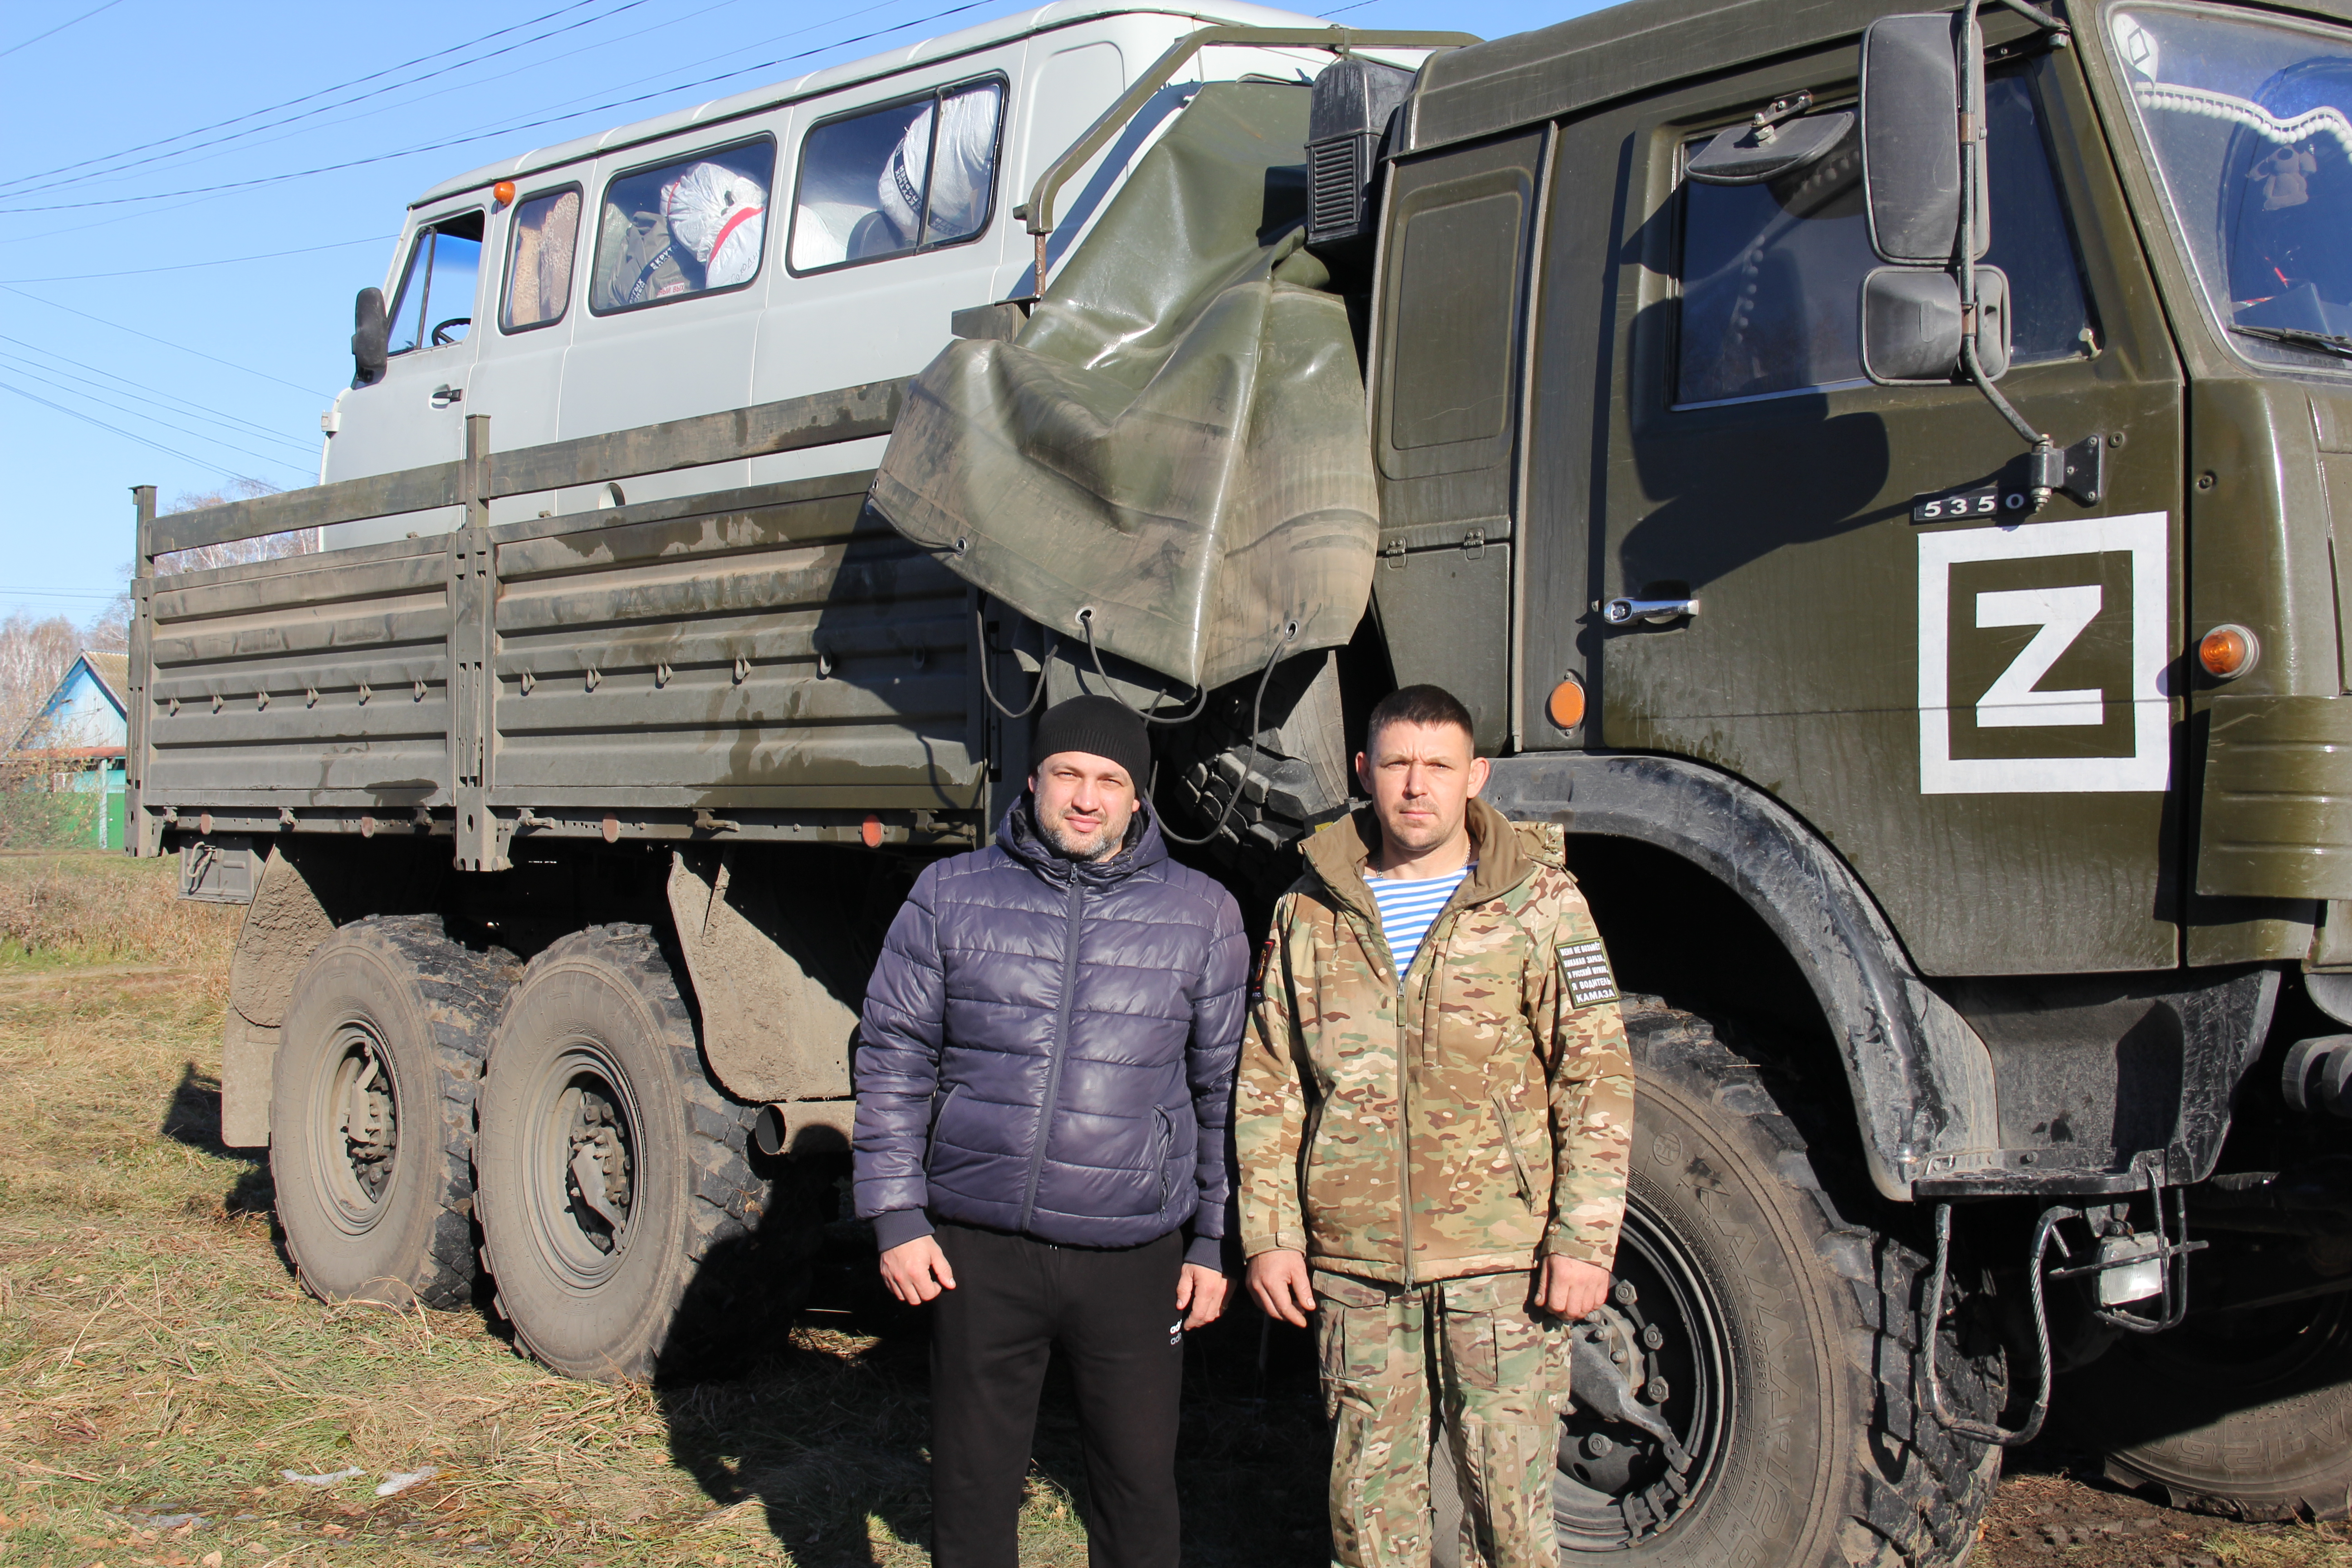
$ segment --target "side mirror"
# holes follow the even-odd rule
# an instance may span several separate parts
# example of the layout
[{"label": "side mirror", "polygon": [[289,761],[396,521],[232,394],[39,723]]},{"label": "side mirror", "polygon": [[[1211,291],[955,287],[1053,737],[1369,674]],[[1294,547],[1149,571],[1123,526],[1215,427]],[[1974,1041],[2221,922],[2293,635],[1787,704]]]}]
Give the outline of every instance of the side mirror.
[{"label": "side mirror", "polygon": [[[1973,27],[1966,52],[1973,79],[1965,84],[1958,78],[1958,19],[1950,14],[1885,16],[1864,32],[1861,61],[1859,104],[1865,207],[1872,246],[1882,259],[1898,265],[1946,267],[1958,251],[1960,226],[1961,146],[1963,104],[1981,106],[1984,100],[1980,38]],[[1983,180],[1977,181],[1973,260],[1981,258],[1989,243],[1990,205]]]},{"label": "side mirror", "polygon": [[383,376],[388,361],[388,325],[383,294],[380,288],[369,287],[357,292],[354,312],[355,328],[351,340],[351,350],[355,363],[354,385],[370,385]]},{"label": "side mirror", "polygon": [[[1949,272],[1899,267],[1875,268],[1864,278],[1861,296],[1861,356],[1864,370],[1873,382],[1884,385],[1948,384],[1960,374],[1965,320],[1959,280]],[[2007,277],[1997,268],[1980,267],[1976,269],[1978,362],[1988,380],[1998,380],[2007,370],[2011,347]]]}]

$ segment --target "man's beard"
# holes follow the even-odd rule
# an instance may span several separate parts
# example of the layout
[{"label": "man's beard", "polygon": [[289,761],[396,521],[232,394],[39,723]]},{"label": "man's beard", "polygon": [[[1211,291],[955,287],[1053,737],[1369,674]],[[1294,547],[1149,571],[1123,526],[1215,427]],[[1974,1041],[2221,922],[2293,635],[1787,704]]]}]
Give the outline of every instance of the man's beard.
[{"label": "man's beard", "polygon": [[1091,862],[1108,859],[1120,847],[1125,836],[1124,826],[1114,834],[1108,822],[1095,834],[1082,839],[1075,837],[1060,823],[1039,816],[1037,820],[1038,830],[1049,846],[1063,857],[1076,861]]}]

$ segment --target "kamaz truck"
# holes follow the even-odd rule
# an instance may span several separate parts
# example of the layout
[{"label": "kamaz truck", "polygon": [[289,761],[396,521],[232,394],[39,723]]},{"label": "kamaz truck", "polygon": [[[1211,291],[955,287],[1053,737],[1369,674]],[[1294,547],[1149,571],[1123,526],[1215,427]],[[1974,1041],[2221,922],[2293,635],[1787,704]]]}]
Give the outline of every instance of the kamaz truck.
[{"label": "kamaz truck", "polygon": [[[1034,714],[1078,691],[1117,694],[1153,722],[1152,798],[1171,835],[1257,910],[1297,874],[1298,840],[1356,808],[1348,764],[1368,705],[1400,684],[1438,682],[1468,704],[1501,810],[1560,825],[1622,982],[1641,1085],[1627,1220],[1609,1305],[1578,1325],[1554,1498],[1563,1550],[1676,1564],[1918,1568],[1967,1555],[2006,1449],[2060,1422],[2120,1479],[2251,1517],[2344,1516],[2352,1485],[2352,540],[2336,538],[2336,491],[2352,506],[2352,5],[2089,0],[1904,13],[1884,0],[1638,0],[1513,38],[1356,31],[1251,7],[1111,13],[1063,5],[474,173],[419,198],[382,287],[365,290],[318,487],[170,517],[140,490],[129,809],[138,854],[178,853],[187,895],[246,902],[223,1040],[226,1141],[268,1151],[291,1259],[320,1297],[452,1305],[482,1289],[531,1354],[572,1375],[643,1378],[688,1364],[709,1320],[778,1300],[837,1198],[861,989],[887,921],[927,859],[982,844],[1023,784]],[[317,528],[326,550],[204,567],[205,546]]]}]

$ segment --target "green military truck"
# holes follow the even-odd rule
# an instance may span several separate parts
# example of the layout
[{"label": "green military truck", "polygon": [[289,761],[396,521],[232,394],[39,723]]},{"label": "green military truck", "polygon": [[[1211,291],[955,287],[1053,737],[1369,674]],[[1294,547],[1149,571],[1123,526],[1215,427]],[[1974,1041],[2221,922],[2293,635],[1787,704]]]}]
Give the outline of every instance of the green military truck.
[{"label": "green military truck", "polygon": [[[1622,980],[1642,1086],[1627,1224],[1611,1305],[1579,1327],[1555,1498],[1563,1548],[1678,1563],[1947,1564],[1968,1552],[2006,1447],[2060,1420],[2125,1479],[2253,1517],[2346,1513],[2352,1478],[2352,542],[2335,539],[2334,491],[2352,488],[2352,6],[2095,0],[1901,16],[1871,0],[1643,0],[1494,43],[1200,16],[990,224],[1034,251],[1012,287],[953,303],[955,338],[918,374],[504,451],[467,404],[464,456],[174,518],[142,500],[130,807],[140,853],[179,852],[190,895],[247,900],[223,1051],[228,1141],[268,1147],[292,1258],[320,1295],[450,1303],[482,1279],[532,1352],[582,1376],[658,1373],[740,1238],[782,1279],[841,1159],[857,994],[884,922],[925,858],[982,843],[1019,783],[1039,702],[1108,689],[1154,718],[1159,809],[1250,900],[1290,879],[1297,838],[1349,809],[1349,749],[1381,691],[1434,680],[1466,700],[1504,811],[1561,823]],[[177,571],[174,551],[368,519],[374,541],[249,566]],[[1313,67],[1177,80],[1209,48],[1319,50]],[[358,385],[382,369],[382,300],[362,306]]]}]

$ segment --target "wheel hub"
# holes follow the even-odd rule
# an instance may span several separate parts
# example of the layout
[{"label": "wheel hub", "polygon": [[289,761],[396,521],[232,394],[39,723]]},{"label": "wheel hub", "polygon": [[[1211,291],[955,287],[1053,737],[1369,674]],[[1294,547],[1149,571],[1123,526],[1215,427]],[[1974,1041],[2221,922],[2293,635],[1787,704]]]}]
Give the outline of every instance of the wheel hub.
[{"label": "wheel hub", "polygon": [[353,1030],[346,1037],[338,1070],[333,1100],[336,1130],[341,1136],[345,1164],[357,1195],[366,1206],[380,1204],[392,1177],[398,1137],[396,1095],[382,1044],[364,1031]]},{"label": "wheel hub", "polygon": [[1571,1328],[1571,1406],[1562,1420],[1553,1503],[1563,1548],[1586,1552],[1620,1551],[1670,1529],[1702,1501],[1726,1427],[1728,1352],[1720,1321],[1690,1260],[1662,1227],[1630,1206],[1611,1298],[1601,1309]]},{"label": "wheel hub", "polygon": [[601,1252],[613,1253],[625,1240],[633,1200],[633,1163],[625,1117],[601,1085],[578,1085],[567,1096],[574,1102],[567,1129],[566,1191],[583,1236]]}]

